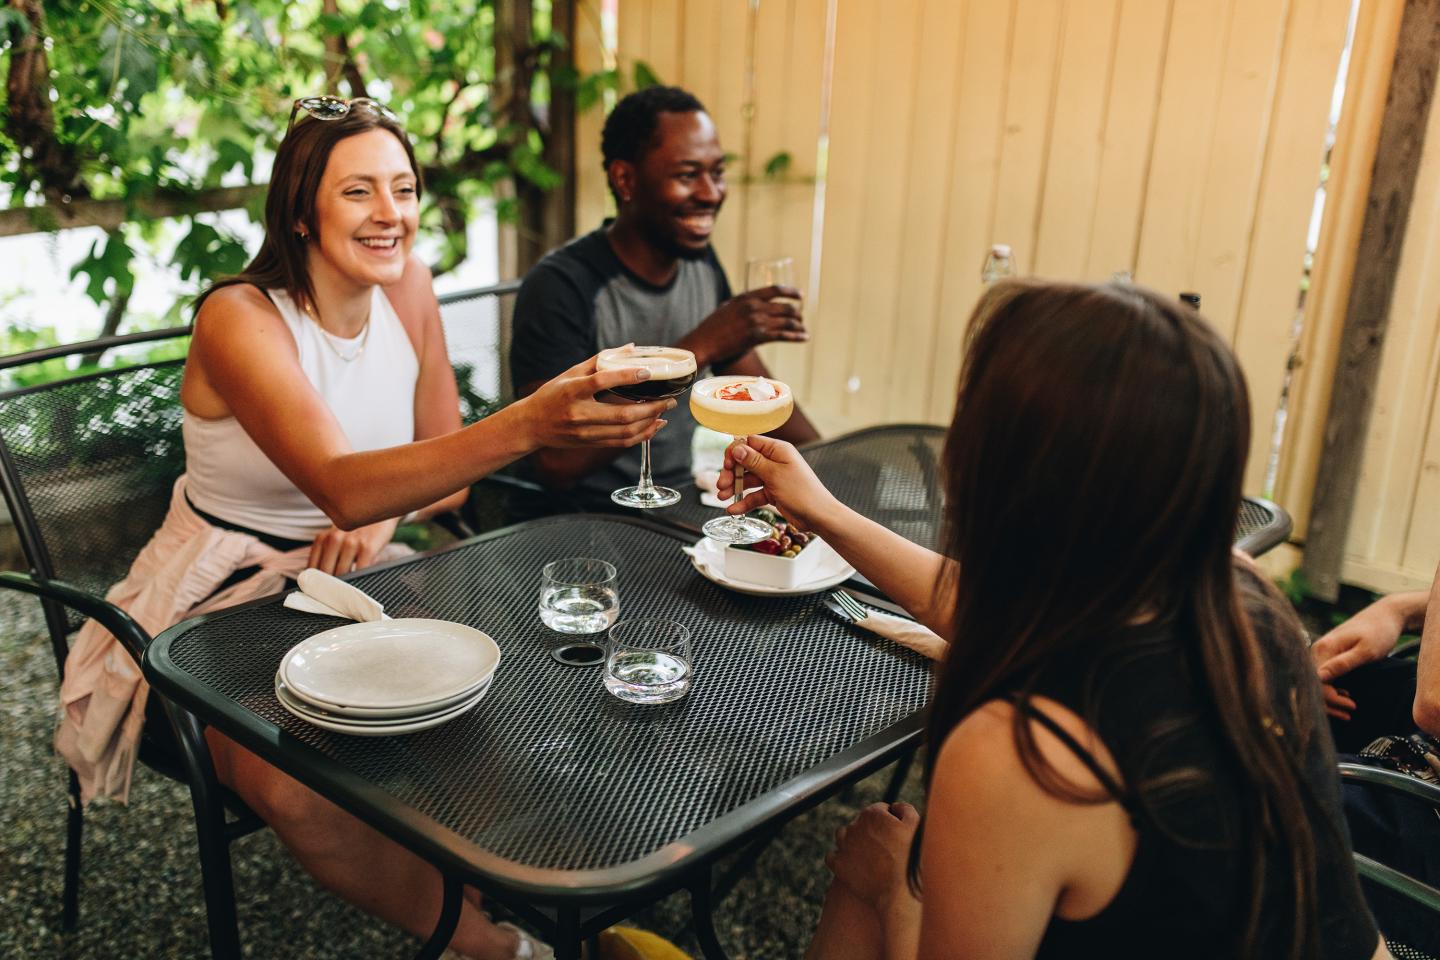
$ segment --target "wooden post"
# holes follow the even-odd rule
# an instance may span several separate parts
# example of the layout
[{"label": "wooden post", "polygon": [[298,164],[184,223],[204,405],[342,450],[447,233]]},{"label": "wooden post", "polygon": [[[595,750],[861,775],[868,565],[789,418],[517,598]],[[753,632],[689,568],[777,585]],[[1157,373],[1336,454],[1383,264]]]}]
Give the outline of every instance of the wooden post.
[{"label": "wooden post", "polygon": [[1440,0],[1406,0],[1356,259],[1325,430],[1302,569],[1313,595],[1332,602],[1339,596],[1340,576],[1392,299],[1440,60]]},{"label": "wooden post", "polygon": [[550,97],[544,158],[546,165],[560,173],[564,181],[545,195],[543,218],[543,246],[547,250],[560,246],[574,237],[576,230],[576,97],[575,85],[576,0],[551,0],[551,32],[564,38],[564,49],[553,51],[548,73]]}]

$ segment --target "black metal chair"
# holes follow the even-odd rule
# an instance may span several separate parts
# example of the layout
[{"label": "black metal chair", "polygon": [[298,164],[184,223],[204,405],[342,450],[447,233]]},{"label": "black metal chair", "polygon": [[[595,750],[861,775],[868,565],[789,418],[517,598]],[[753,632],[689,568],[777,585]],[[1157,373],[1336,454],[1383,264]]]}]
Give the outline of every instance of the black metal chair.
[{"label": "black metal chair", "polygon": [[[88,618],[94,618],[113,633],[137,663],[151,638],[129,615],[102,598],[109,585],[122,578],[135,556],[164,518],[175,479],[183,470],[179,393],[183,359],[124,365],[37,385],[0,389],[0,482],[29,566],[29,573],[0,572],[0,586],[40,598],[58,669],[63,673],[70,635]],[[187,711],[163,702],[179,752],[148,734],[140,744],[143,763],[189,786],[195,816],[211,950],[215,958],[238,958],[240,953],[229,849],[230,842],[264,826],[257,816],[218,783],[201,725]],[[0,375],[45,361],[97,355],[124,345],[174,343],[188,331],[177,329],[35,351],[0,360]],[[61,927],[73,930],[78,920],[83,813],[77,777],[69,770],[69,815]]]},{"label": "black metal chair", "polygon": [[[1440,831],[1440,785],[1431,784],[1403,773],[1362,764],[1341,761],[1338,767],[1342,783],[1409,799],[1434,809],[1436,818],[1431,828]],[[1440,929],[1440,889],[1394,866],[1357,852],[1355,858],[1358,873],[1365,879],[1433,914],[1434,929]],[[1391,948],[1396,957],[1425,959],[1428,955],[1409,945],[1392,943]]]},{"label": "black metal chair", "polygon": [[[508,311],[522,283],[516,279],[489,286],[446,294],[438,297],[448,352],[460,392],[462,420],[467,425],[499,409],[510,397],[504,373],[507,348]],[[507,467],[473,484],[470,497],[461,511],[464,528],[453,528],[450,521],[441,522],[455,533],[483,533],[521,521],[576,509],[567,498],[554,496],[516,470]]]},{"label": "black metal chair", "polygon": [[[152,638],[123,611],[103,599],[106,589],[124,576],[137,553],[163,521],[174,481],[184,469],[179,392],[188,326],[36,350],[0,359],[0,483],[29,567],[29,573],[0,572],[0,587],[35,595],[42,605],[58,670],[62,673],[71,635],[88,618],[94,618],[119,638],[136,663]],[[201,725],[183,709],[164,703],[181,756],[148,735],[141,743],[141,758],[146,765],[189,786],[195,812],[212,955],[219,959],[240,956],[228,843],[265,825],[217,781]],[[472,422],[499,407],[503,300],[519,289],[516,281],[441,297],[441,314],[461,395],[462,420]],[[71,931],[78,922],[83,816],[77,777],[69,770],[69,814],[61,928]],[[512,522],[511,498],[532,495],[523,480],[508,478],[490,484],[468,512],[484,530]],[[88,368],[104,360],[108,366],[29,386],[2,385],[45,362],[70,364],[77,357]],[[166,351],[168,359],[111,364],[116,353]],[[459,537],[474,532],[459,516],[436,519]]]},{"label": "black metal chair", "polygon": [[1234,546],[1253,557],[1258,557],[1284,542],[1291,532],[1293,525],[1292,518],[1285,510],[1273,502],[1261,498],[1248,496],[1243,498],[1234,533]]}]

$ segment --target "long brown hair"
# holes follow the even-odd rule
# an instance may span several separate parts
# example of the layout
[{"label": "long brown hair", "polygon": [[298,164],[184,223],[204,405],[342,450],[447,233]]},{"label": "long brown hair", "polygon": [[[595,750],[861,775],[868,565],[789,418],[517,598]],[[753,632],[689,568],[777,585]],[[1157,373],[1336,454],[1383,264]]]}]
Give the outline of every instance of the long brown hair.
[{"label": "long brown hair", "polygon": [[[1275,703],[1290,703],[1282,678],[1263,652],[1241,599],[1230,545],[1251,431],[1248,395],[1238,363],[1227,345],[1193,309],[1142,288],[1011,281],[987,291],[971,318],[955,414],[946,442],[948,583],[956,595],[955,642],[938,675],[928,734],[927,785],[933,777],[936,755],[951,730],[988,700],[1015,697],[1015,744],[1028,771],[1045,790],[1074,802],[1100,802],[1060,776],[1039,754],[1026,711],[1047,669],[1060,662],[1079,665],[1082,716],[1099,731],[1104,708],[1105,672],[1140,621],[1168,618],[1195,661],[1198,687],[1243,784],[1238,847],[1247,870],[1249,917],[1235,944],[1240,956],[1260,951],[1263,920],[1293,916],[1293,929],[1284,932],[1292,959],[1315,955],[1318,940],[1314,841],[1309,832],[1314,801],[1297,748],[1309,733],[1302,710],[1277,711]],[[1146,782],[1143,766],[1116,755],[1125,789],[1146,809],[1148,795],[1205,785],[1206,771],[1183,771],[1162,783]],[[1274,889],[1286,889],[1294,902],[1274,903]],[[918,882],[918,841],[912,853],[912,881]]]},{"label": "long brown hair", "polygon": [[[413,150],[404,129],[393,119],[363,104],[354,104],[346,115],[336,120],[320,120],[302,116],[282,141],[276,153],[265,205],[265,237],[257,254],[241,273],[216,281],[195,300],[196,316],[205,299],[220,288],[246,282],[264,290],[282,288],[298,303],[313,303],[313,290],[307,270],[307,247],[320,241],[315,209],[321,181],[334,145],[345,139],[375,129],[385,129],[401,142],[416,179],[416,199],[420,198],[424,184]],[[302,226],[310,238],[302,239]]]}]

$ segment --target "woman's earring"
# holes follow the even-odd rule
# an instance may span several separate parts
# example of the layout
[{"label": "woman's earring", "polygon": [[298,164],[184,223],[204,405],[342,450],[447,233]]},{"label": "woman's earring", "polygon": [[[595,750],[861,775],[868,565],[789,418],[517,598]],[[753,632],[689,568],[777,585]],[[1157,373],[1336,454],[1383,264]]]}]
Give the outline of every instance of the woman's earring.
[{"label": "woman's earring", "polygon": [[295,235],[301,243],[308,241],[309,237],[308,232],[304,231],[296,231]]}]

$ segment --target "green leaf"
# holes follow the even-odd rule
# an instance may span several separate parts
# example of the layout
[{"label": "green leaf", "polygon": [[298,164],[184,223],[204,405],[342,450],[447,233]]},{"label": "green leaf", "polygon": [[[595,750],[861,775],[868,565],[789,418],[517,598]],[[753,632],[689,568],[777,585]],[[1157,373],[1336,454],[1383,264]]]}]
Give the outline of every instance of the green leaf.
[{"label": "green leaf", "polygon": [[183,279],[205,281],[240,272],[248,261],[244,246],[233,237],[219,232],[212,226],[192,219],[191,229],[176,247],[172,262],[179,270]]},{"label": "green leaf", "polygon": [[782,151],[769,158],[764,167],[764,177],[768,180],[780,180],[788,173],[792,160],[791,154],[787,151]]},{"label": "green leaf", "polygon": [[579,79],[576,85],[576,101],[577,109],[582,112],[589,110],[602,101],[606,91],[615,91],[619,89],[620,78],[617,70],[611,69],[593,73]]},{"label": "green leaf", "polygon": [[661,81],[649,64],[642,60],[636,60],[633,69],[633,75],[634,85],[637,90],[644,89],[649,87],[662,85]]},{"label": "green leaf", "polygon": [[159,82],[157,59],[149,44],[155,41],[151,38],[111,22],[106,24],[99,39],[102,66],[109,70],[112,78],[120,83],[115,92],[124,103],[135,106],[145,94],[155,91]]},{"label": "green leaf", "polygon": [[[92,246],[87,256],[74,266],[70,273],[70,279],[75,279],[82,273],[88,275],[87,294],[97,305],[104,305],[112,295],[116,297],[128,295],[133,291],[134,277],[130,267],[134,254],[119,230],[107,232],[102,251],[99,239]],[[113,281],[113,294],[107,294],[106,280]]]}]

